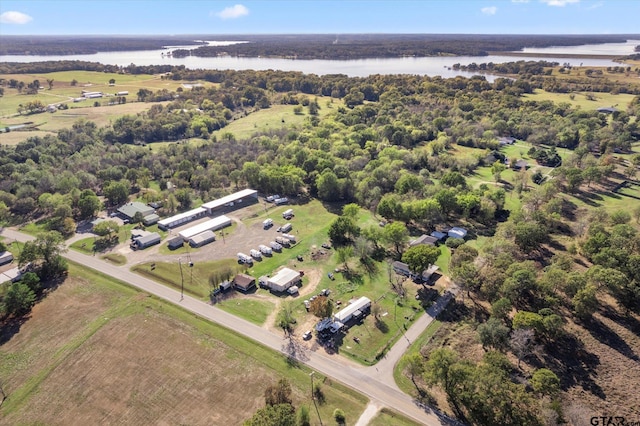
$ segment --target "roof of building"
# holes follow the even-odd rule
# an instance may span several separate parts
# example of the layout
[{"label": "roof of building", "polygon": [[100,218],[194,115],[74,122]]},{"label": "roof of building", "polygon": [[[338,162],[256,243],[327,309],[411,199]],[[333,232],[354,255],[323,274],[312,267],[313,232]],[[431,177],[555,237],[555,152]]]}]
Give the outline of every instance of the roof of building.
[{"label": "roof of building", "polygon": [[157,233],[154,232],[147,235],[142,236],[135,239],[138,245],[143,245],[150,244],[161,241],[161,236]]},{"label": "roof of building", "polygon": [[360,310],[370,305],[372,301],[368,298],[363,296],[348,305],[338,312],[333,317],[334,321],[338,321],[343,322],[348,320],[355,312]]},{"label": "roof of building", "polygon": [[155,211],[153,208],[147,205],[140,202],[134,201],[135,202],[130,202],[118,208],[118,212],[130,218],[134,218],[135,214],[139,212],[144,216],[147,216],[154,213]]},{"label": "roof of building", "polygon": [[14,258],[12,253],[8,251],[2,251],[4,252],[0,252],[0,260],[4,260],[8,259],[13,260],[13,258]]},{"label": "roof of building", "polygon": [[206,209],[202,208],[203,207],[199,207],[194,209],[180,213],[170,217],[163,219],[158,222],[161,225],[168,225],[181,220],[206,213]]},{"label": "roof of building", "polygon": [[222,215],[212,219],[193,226],[179,232],[179,235],[185,239],[189,239],[194,236],[207,231],[220,229],[220,228],[231,225],[231,219],[226,216]]},{"label": "roof of building", "polygon": [[520,159],[521,160],[517,160],[514,165],[514,168],[519,169],[527,168],[528,167],[528,163],[526,160]]},{"label": "roof of building", "polygon": [[499,144],[502,145],[509,144],[513,144],[516,140],[516,138],[512,137],[499,137],[498,140]]},{"label": "roof of building", "polygon": [[280,286],[284,286],[299,278],[300,274],[299,272],[288,268],[283,268],[275,274],[273,277],[269,278],[269,282],[275,285]]},{"label": "roof of building", "polygon": [[23,274],[18,266],[15,267],[7,270],[1,273],[0,274],[0,284],[7,282],[10,282],[16,280]]},{"label": "roof of building", "polygon": [[196,245],[214,241],[215,239],[215,233],[209,230],[202,233],[196,235],[190,238],[189,242],[194,245]]},{"label": "roof of building", "polygon": [[392,267],[395,269],[397,269],[409,271],[409,268],[407,264],[399,261],[395,261],[392,263]]},{"label": "roof of building", "polygon": [[435,231],[430,234],[430,235],[440,240],[444,239],[447,235],[447,234],[442,232],[436,231]]},{"label": "roof of building", "polygon": [[248,289],[255,285],[255,278],[252,276],[246,274],[240,273],[235,276],[233,280],[234,284],[238,287],[242,289]]},{"label": "roof of building", "polygon": [[423,234],[418,238],[410,242],[410,246],[425,245],[435,245],[435,244],[438,240],[438,238],[429,235]]},{"label": "roof of building", "polygon": [[155,214],[152,214],[145,216],[144,221],[146,223],[153,223],[157,222],[160,218],[160,216],[154,213]]},{"label": "roof of building", "polygon": [[448,231],[448,235],[452,237],[459,238],[465,238],[468,232],[466,229],[458,227],[453,227]]},{"label": "roof of building", "polygon": [[106,221],[107,220],[103,218],[97,218],[92,221],[89,223],[93,226],[94,226],[102,222]]},{"label": "roof of building", "polygon": [[598,112],[609,113],[613,113],[618,111],[616,108],[612,107],[602,107],[595,110]]},{"label": "roof of building", "polygon": [[176,237],[169,239],[167,243],[170,247],[182,246],[184,243],[184,239],[180,236],[176,236]]},{"label": "roof of building", "polygon": [[246,197],[253,196],[257,197],[257,191],[250,189],[245,189],[235,193],[225,196],[216,200],[211,201],[203,204],[202,207],[208,210],[211,210],[217,208]]}]

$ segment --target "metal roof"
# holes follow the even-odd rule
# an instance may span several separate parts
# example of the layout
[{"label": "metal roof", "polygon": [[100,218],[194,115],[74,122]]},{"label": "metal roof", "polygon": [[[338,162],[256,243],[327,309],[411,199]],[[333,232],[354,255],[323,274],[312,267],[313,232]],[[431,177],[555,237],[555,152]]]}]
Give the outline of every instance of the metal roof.
[{"label": "metal roof", "polygon": [[118,213],[119,212],[126,216],[130,218],[134,217],[136,213],[140,212],[143,216],[147,216],[154,213],[155,211],[153,208],[147,205],[140,202],[135,201],[126,204],[118,208]]},{"label": "metal roof", "polygon": [[180,236],[187,240],[194,236],[207,231],[214,231],[223,227],[231,225],[231,219],[223,215],[196,225],[179,232]]},{"label": "metal roof", "polygon": [[283,287],[289,284],[300,277],[300,273],[297,271],[288,268],[284,268],[279,271],[273,277],[269,278],[269,282],[279,287]]},{"label": "metal roof", "polygon": [[249,196],[253,196],[257,197],[257,191],[250,189],[246,189],[237,192],[209,202],[202,204],[202,207],[208,210],[211,210],[223,206],[227,204]]}]

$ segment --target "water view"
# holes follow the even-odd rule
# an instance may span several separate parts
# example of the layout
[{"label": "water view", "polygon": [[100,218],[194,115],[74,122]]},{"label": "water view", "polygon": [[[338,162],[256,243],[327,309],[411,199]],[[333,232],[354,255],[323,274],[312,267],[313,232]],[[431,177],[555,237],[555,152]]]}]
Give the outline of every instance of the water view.
[{"label": "water view", "polygon": [[[167,55],[178,46],[158,50],[118,52],[100,52],[96,54],[76,55],[0,55],[0,62],[28,62],[72,60],[89,61],[122,66],[133,64],[140,65],[182,65],[191,69],[269,70],[296,71],[320,75],[333,74],[344,74],[351,77],[364,77],[374,74],[408,74],[449,77],[478,75],[476,73],[451,70],[452,64],[468,65],[472,63],[501,63],[522,60],[538,61],[541,57],[504,56],[492,55],[481,57],[473,56],[423,57],[384,58],[373,58],[354,60],[304,60],[277,58],[256,58],[223,56],[219,57],[198,57],[192,56],[179,58]],[[631,40],[625,43],[610,43],[599,45],[590,45],[537,49],[536,52],[561,53],[590,55],[603,53],[624,55],[633,53],[633,49],[640,41]],[[617,66],[621,64],[610,60],[581,57],[562,57],[549,60],[561,63],[568,63],[574,66],[589,66],[600,67]],[[212,45],[229,45],[243,41],[206,41]],[[490,82],[497,77],[490,74],[484,74]]]}]

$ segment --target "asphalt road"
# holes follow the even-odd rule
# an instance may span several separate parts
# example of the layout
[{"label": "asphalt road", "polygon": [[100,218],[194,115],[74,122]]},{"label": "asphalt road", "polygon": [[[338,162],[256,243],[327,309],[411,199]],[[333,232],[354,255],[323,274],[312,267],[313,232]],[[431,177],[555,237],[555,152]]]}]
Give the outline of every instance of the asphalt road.
[{"label": "asphalt road", "polygon": [[[392,374],[393,367],[408,345],[406,339],[401,339],[392,349],[387,356],[388,360],[383,359],[376,367],[358,368],[339,361],[339,357],[335,357],[300,349],[295,358],[309,367],[350,387],[368,396],[375,405],[388,407],[424,425],[458,424],[431,408],[417,405],[411,397],[400,391],[395,385]],[[133,273],[125,266],[119,267],[92,256],[70,250],[62,255],[72,261],[90,268],[119,280],[148,293],[177,305],[193,313],[232,330],[276,351],[286,354],[285,349],[289,344],[289,339],[271,332],[209,304],[187,295],[181,296],[180,292]],[[406,338],[415,339],[433,318],[428,313],[420,318],[406,333]],[[22,242],[33,240],[32,236],[9,229],[4,229],[1,234],[9,240],[16,240]],[[432,308],[434,313],[442,310],[452,295],[444,295]]]}]

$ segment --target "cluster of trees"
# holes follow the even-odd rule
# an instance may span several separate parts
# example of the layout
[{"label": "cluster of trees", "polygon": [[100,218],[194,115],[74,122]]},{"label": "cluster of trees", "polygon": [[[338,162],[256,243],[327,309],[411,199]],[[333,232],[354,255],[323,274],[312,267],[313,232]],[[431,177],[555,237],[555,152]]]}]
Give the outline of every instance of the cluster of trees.
[{"label": "cluster of trees", "polygon": [[[27,270],[18,281],[10,285],[0,300],[0,317],[19,317],[28,313],[46,288],[42,283],[48,283],[66,274],[68,268],[66,260],[62,256],[63,250],[63,238],[59,233],[49,232],[39,236],[33,241],[26,242],[20,251],[18,258],[19,267]],[[0,253],[7,249],[6,245],[0,241]]]},{"label": "cluster of trees", "polygon": [[287,379],[282,378],[276,383],[267,387],[265,391],[265,406],[261,408],[249,419],[244,422],[244,426],[259,426],[268,425],[291,426],[310,426],[310,415],[308,407],[303,405],[296,411],[292,399],[292,391],[291,386]]}]

